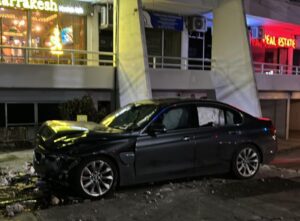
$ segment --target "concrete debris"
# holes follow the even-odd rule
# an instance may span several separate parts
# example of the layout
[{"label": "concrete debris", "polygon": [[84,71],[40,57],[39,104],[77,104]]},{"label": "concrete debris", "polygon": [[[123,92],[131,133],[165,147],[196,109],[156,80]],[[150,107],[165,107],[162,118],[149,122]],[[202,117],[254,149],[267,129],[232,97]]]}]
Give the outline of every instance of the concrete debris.
[{"label": "concrete debris", "polygon": [[54,206],[59,204],[60,202],[59,198],[58,198],[55,196],[51,196],[51,205],[53,205]]},{"label": "concrete debris", "polygon": [[145,191],[145,194],[149,196],[153,194],[152,193],[151,191]]},{"label": "concrete debris", "polygon": [[24,206],[19,203],[17,203],[15,204],[6,206],[6,212],[7,216],[12,217],[19,213],[23,212],[24,210]]},{"label": "concrete debris", "polygon": [[0,180],[0,186],[5,186],[9,185],[9,181],[8,181],[7,177],[1,177]]},{"label": "concrete debris", "polygon": [[35,171],[32,163],[30,162],[26,162],[24,168],[26,174],[34,175],[35,173]]},{"label": "concrete debris", "polygon": [[161,193],[165,193],[174,191],[173,190],[173,189],[169,187],[163,187],[165,188],[162,188],[158,191]]}]

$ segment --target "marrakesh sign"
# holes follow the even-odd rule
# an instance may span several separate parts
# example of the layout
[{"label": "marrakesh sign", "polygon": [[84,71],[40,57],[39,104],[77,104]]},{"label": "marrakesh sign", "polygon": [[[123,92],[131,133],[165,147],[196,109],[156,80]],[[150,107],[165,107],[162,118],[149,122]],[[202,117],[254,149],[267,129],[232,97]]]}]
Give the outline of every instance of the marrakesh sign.
[{"label": "marrakesh sign", "polygon": [[37,10],[54,12],[58,12],[58,4],[52,0],[42,1],[44,0],[0,0],[0,7],[10,7],[24,9],[33,10]]},{"label": "marrakesh sign", "polygon": [[252,39],[251,42],[252,46],[264,47],[265,46],[269,47],[286,48],[296,48],[296,40],[292,38],[280,37],[274,36],[267,34],[265,34],[263,39],[259,40],[260,39]]}]

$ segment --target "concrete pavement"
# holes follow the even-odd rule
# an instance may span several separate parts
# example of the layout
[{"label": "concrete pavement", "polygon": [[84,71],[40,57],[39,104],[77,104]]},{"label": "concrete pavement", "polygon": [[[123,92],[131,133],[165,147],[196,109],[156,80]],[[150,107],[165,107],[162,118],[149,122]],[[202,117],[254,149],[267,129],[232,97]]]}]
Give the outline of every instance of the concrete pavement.
[{"label": "concrete pavement", "polygon": [[[254,179],[248,180],[234,180],[229,177],[220,176],[214,177],[206,177],[153,184],[148,184],[118,189],[115,194],[104,199],[95,201],[85,200],[79,201],[75,200],[68,203],[61,198],[57,206],[50,205],[44,209],[35,210],[22,213],[12,218],[8,218],[0,215],[0,220],[8,220],[29,221],[68,220],[73,221],[120,220],[124,221],[135,220],[164,220],[168,221],[191,220],[255,220],[259,221],[276,220],[284,220],[293,221],[300,220],[300,149],[297,142],[279,142],[280,151],[272,163],[274,166],[262,166],[258,174]],[[0,167],[12,168],[18,170],[24,167],[26,161],[31,161],[32,157],[32,150],[9,152],[0,155]]]}]

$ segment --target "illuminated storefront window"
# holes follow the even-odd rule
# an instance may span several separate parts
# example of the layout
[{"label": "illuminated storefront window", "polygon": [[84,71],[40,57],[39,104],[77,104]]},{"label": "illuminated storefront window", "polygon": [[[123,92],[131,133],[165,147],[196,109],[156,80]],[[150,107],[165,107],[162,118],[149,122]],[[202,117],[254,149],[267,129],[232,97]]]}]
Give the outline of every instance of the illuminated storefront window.
[{"label": "illuminated storefront window", "polygon": [[75,64],[82,64],[86,58],[85,54],[76,52],[75,50],[86,50],[86,17],[84,8],[78,6],[60,5],[55,1],[50,0],[28,1],[28,4],[23,1],[18,6],[18,1],[12,1],[15,5],[6,5],[5,2],[0,0],[0,43],[1,49],[0,54],[2,63],[21,63],[46,64],[71,64],[72,60],[76,60]]},{"label": "illuminated storefront window", "polygon": [[27,46],[27,20],[26,11],[20,10],[7,9],[1,8],[0,11],[0,28],[1,40],[0,44],[2,45],[2,61],[9,63],[23,63],[24,59],[24,50],[16,48],[19,47]]}]

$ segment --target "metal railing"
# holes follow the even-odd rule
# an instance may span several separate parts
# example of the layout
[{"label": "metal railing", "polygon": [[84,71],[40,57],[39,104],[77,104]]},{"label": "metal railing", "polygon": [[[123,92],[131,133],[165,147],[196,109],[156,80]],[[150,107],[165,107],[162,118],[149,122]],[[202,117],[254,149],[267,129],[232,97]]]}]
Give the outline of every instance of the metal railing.
[{"label": "metal railing", "polygon": [[188,70],[192,69],[203,70],[211,70],[211,65],[212,61],[211,59],[203,58],[192,58],[180,57],[160,56],[148,56],[149,61],[149,67],[155,69],[159,68],[163,69],[164,68],[170,68]]},{"label": "metal railing", "polygon": [[87,51],[85,50],[79,50],[65,49],[57,51],[54,51],[49,48],[40,48],[24,47],[8,46],[0,45],[0,63],[27,64],[50,64],[73,65],[88,65],[95,66],[102,65],[113,66],[113,53],[111,52]]},{"label": "metal railing", "polygon": [[269,75],[300,75],[300,66],[285,65],[281,64],[264,63],[254,62],[253,64],[254,72],[257,73]]}]

